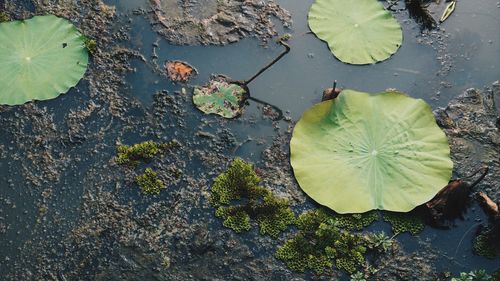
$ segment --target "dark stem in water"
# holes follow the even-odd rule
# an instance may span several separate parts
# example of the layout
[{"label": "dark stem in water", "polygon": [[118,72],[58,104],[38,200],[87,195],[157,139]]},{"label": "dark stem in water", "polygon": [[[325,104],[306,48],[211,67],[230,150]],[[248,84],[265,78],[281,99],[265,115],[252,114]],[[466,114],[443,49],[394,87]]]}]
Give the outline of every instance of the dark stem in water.
[{"label": "dark stem in water", "polygon": [[276,58],[261,69],[253,76],[247,80],[242,82],[245,85],[249,84],[251,82],[269,68],[277,62],[283,57],[290,51],[290,46],[286,43],[281,40],[278,43],[285,47],[285,50],[277,57]]}]

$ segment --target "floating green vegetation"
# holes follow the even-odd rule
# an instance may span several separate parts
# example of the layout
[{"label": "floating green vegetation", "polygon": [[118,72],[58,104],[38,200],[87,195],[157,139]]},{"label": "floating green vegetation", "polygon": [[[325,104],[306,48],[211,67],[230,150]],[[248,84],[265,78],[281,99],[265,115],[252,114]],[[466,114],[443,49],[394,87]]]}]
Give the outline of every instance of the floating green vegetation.
[{"label": "floating green vegetation", "polygon": [[370,64],[385,60],[397,51],[401,44],[403,37],[401,27],[393,17],[390,12],[386,10],[380,2],[376,0],[360,0],[356,1],[346,0],[316,0],[311,7],[308,16],[308,22],[311,30],[315,33],[317,37],[327,42],[330,49],[335,56],[340,60],[346,63],[357,64]]},{"label": "floating green vegetation", "polygon": [[0,23],[3,22],[11,21],[10,20],[10,16],[6,13],[2,11],[0,11]]},{"label": "floating green vegetation", "polygon": [[360,272],[356,272],[356,273],[350,275],[350,277],[351,281],[366,281],[365,277],[364,279],[364,274]]},{"label": "floating green vegetation", "polygon": [[378,211],[370,211],[370,212],[354,214],[339,214],[333,217],[338,227],[348,230],[360,230],[368,226],[380,218]]},{"label": "floating green vegetation", "polygon": [[157,194],[161,193],[159,192],[166,187],[164,183],[159,178],[157,173],[150,168],[146,168],[144,174],[140,175],[135,178],[136,183],[138,184],[140,188],[142,193],[148,195]]},{"label": "floating green vegetation", "polygon": [[125,145],[119,145],[117,148],[117,153],[116,162],[121,165],[125,165],[135,167],[139,164],[140,160],[150,160],[158,154],[162,153],[167,151],[173,147],[178,146],[178,144],[175,140],[167,143],[157,143],[153,141],[146,141],[141,143],[135,144],[131,146]]},{"label": "floating green vegetation", "polygon": [[481,234],[477,236],[476,237],[473,244],[473,249],[476,254],[488,258],[493,259],[499,256],[500,256],[500,248],[496,247],[494,247],[493,243],[490,243],[488,236],[485,234]]},{"label": "floating green vegetation", "polygon": [[86,72],[88,61],[88,53],[84,45],[84,37],[70,21],[51,15],[38,16],[25,20],[4,22],[0,23],[0,86],[0,104],[17,105],[36,100],[46,100],[55,98],[61,94],[65,93],[79,82]]},{"label": "floating green vegetation", "polygon": [[95,40],[94,39],[86,38],[85,42],[85,46],[89,53],[93,55],[96,52],[97,48],[97,44]]},{"label": "floating green vegetation", "polygon": [[390,91],[373,94],[344,89],[337,98],[314,105],[305,112],[294,128],[290,144],[290,160],[296,178],[302,190],[318,203],[328,207],[338,213],[363,213],[374,209],[403,212],[409,211],[433,198],[443,187],[447,185],[451,175],[453,164],[450,158],[450,148],[445,134],[437,125],[431,108],[424,100],[412,98],[401,92]]},{"label": "floating green vegetation", "polygon": [[223,225],[237,232],[248,231],[251,227],[251,223],[252,219],[256,220],[261,234],[273,237],[277,237],[286,227],[294,222],[295,216],[290,207],[287,199],[277,197],[267,189],[258,185],[261,180],[255,172],[252,165],[238,158],[236,158],[230,165],[226,172],[219,175],[215,180],[211,190],[211,203],[216,209],[215,215],[223,219]]},{"label": "floating green vegetation", "polygon": [[372,233],[366,236],[366,237],[370,243],[370,248],[375,249],[380,252],[387,252],[394,245],[394,241],[392,237],[388,237],[384,232],[379,232],[375,233]]},{"label": "floating green vegetation", "polygon": [[490,276],[485,272],[487,271],[480,269],[482,270],[475,270],[468,272],[470,273],[462,272],[460,273],[459,277],[455,277],[451,278],[451,281],[485,281],[492,280]]},{"label": "floating green vegetation", "polygon": [[295,222],[299,232],[276,251],[275,257],[285,262],[289,268],[296,271],[303,272],[308,269],[313,271],[317,275],[321,274],[325,268],[330,268],[334,263],[337,268],[342,269],[351,274],[355,272],[365,261],[364,255],[373,245],[366,237],[360,234],[356,234],[340,229],[337,225],[335,218],[327,214],[321,210],[316,210],[302,213]]},{"label": "floating green vegetation", "polygon": [[384,212],[383,216],[383,220],[391,224],[393,233],[397,234],[399,233],[408,232],[412,234],[412,235],[416,235],[422,231],[425,227],[424,223],[420,217],[411,212],[408,213]]}]

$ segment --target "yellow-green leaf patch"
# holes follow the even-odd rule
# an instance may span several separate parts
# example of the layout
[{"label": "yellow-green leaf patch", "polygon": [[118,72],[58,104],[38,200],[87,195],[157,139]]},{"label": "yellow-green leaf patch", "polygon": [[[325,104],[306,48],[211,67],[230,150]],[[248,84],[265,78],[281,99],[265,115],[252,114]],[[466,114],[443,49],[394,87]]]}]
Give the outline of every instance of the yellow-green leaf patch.
[{"label": "yellow-green leaf patch", "polygon": [[314,105],[305,112],[295,127],[290,145],[292,166],[297,180],[303,190],[317,202],[330,208],[339,213],[360,213],[375,209],[406,212],[431,199],[450,179],[453,165],[449,155],[450,151],[446,136],[437,125],[430,107],[423,100],[411,98],[400,92],[384,92],[373,95],[345,89],[338,98]]}]

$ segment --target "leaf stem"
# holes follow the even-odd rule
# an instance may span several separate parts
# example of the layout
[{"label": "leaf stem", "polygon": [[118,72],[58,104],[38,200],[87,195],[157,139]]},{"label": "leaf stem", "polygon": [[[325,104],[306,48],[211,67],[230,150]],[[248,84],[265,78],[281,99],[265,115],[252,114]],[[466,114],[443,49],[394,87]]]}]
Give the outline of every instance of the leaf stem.
[{"label": "leaf stem", "polygon": [[252,77],[245,81],[243,81],[243,84],[246,85],[253,81],[256,78],[273,65],[277,62],[283,57],[290,51],[290,46],[282,40],[281,40],[277,42],[286,48],[285,49],[277,58],[276,56],[276,58],[261,69],[254,75]]}]

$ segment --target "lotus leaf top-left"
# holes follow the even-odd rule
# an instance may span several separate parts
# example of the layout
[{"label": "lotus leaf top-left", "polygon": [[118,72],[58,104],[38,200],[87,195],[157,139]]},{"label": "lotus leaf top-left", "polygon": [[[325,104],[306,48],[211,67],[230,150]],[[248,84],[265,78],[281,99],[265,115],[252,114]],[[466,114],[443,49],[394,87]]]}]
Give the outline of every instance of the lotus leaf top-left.
[{"label": "lotus leaf top-left", "polygon": [[47,16],[37,16],[27,20],[6,22],[0,24],[0,104],[15,105],[21,104],[34,100],[46,100],[55,98],[61,94],[65,93],[72,87],[76,85],[83,76],[87,68],[88,60],[88,53],[85,47],[85,38],[72,23],[67,20],[49,15]]}]

